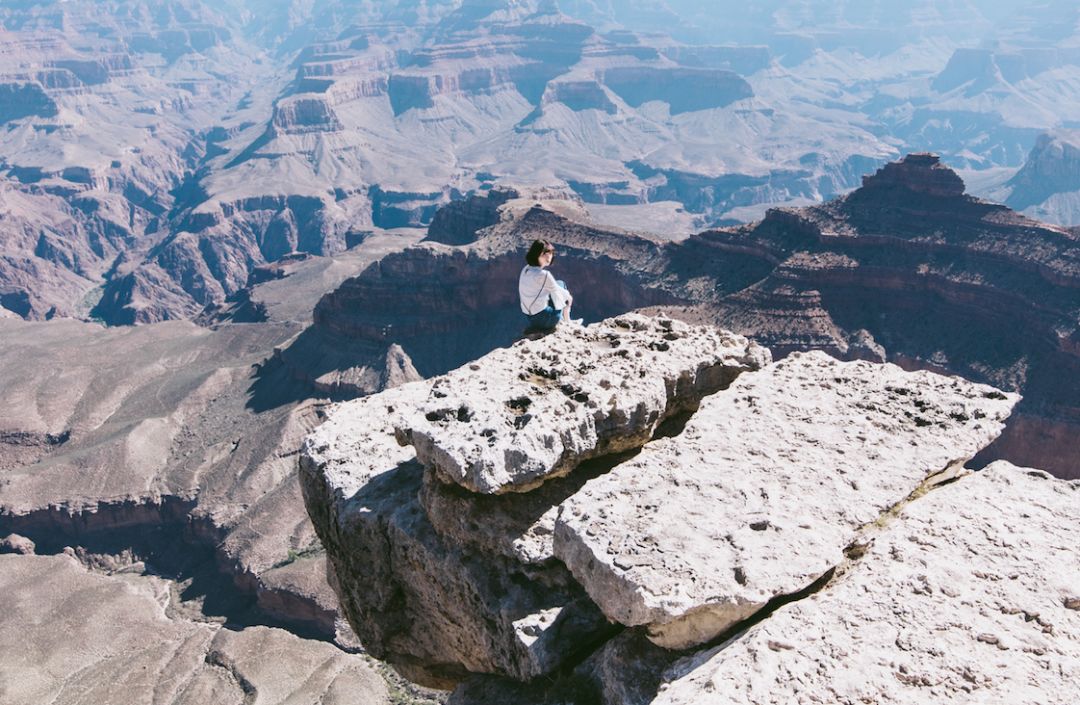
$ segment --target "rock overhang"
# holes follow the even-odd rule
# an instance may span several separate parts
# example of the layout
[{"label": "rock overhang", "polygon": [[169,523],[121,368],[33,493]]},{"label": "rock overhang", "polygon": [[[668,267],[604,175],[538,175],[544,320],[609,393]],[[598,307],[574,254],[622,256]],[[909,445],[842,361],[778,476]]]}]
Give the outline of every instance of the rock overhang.
[{"label": "rock overhang", "polygon": [[562,326],[541,341],[522,341],[511,348],[497,350],[476,363],[434,380],[429,398],[410,415],[394,422],[399,441],[414,445],[418,459],[445,480],[483,494],[528,491],[548,479],[565,475],[586,459],[642,445],[665,418],[695,406],[701,398],[725,386],[742,371],[758,369],[770,360],[767,351],[741,337],[704,327],[694,327],[669,319],[628,314],[585,328]]},{"label": "rock overhang", "polygon": [[[859,533],[934,477],[943,478],[995,437],[1018,397],[958,379],[867,363],[842,363],[819,353],[794,356],[772,365],[767,352],[740,337],[663,319],[629,315],[502,349],[445,376],[404,386],[337,407],[309,439],[301,463],[307,506],[330,557],[346,613],[373,655],[408,664],[412,678],[436,682],[422,666],[426,659],[447,686],[471,673],[503,674],[523,681],[557,668],[612,636],[610,624],[641,627],[664,648],[690,648],[706,642],[776,600],[808,588],[838,565]],[[468,452],[482,454],[492,440],[557,470],[539,475],[522,474],[511,492],[498,483],[511,475],[505,468],[479,483],[468,481]],[[620,448],[597,433],[597,419],[617,419],[619,432],[635,438],[625,456],[595,456]],[[579,434],[568,446],[577,456],[562,469],[549,445],[535,440],[565,431]],[[577,368],[575,364],[618,349],[642,351],[625,366]],[[661,415],[695,409],[685,427],[667,439],[654,436]],[[589,406],[594,394],[617,391],[622,397]],[[508,610],[509,586],[529,584]],[[702,368],[731,366],[720,383]],[[541,372],[559,367],[557,380],[527,370],[542,361]],[[513,421],[542,407],[546,413],[516,427]],[[620,386],[623,376],[652,384]],[[650,348],[657,333],[667,350]],[[615,334],[620,344],[598,344]],[[375,575],[390,585],[369,585]],[[662,363],[645,353],[669,355]],[[581,409],[596,415],[582,422]],[[736,507],[727,516],[718,506]]]}]

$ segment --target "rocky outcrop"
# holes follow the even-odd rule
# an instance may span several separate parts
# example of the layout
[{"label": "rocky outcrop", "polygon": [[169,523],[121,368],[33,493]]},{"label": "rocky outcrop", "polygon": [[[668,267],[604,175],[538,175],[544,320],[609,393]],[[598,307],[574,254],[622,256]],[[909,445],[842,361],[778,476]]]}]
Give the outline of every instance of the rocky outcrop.
[{"label": "rocky outcrop", "polygon": [[509,188],[493,188],[482,194],[476,194],[459,201],[453,202],[439,209],[433,218],[427,232],[427,240],[452,245],[461,245],[470,243],[477,239],[479,231],[500,221],[499,209],[507,202],[522,195],[516,190]]},{"label": "rocky outcrop", "polygon": [[887,194],[898,190],[932,198],[958,199],[964,194],[965,186],[961,178],[951,169],[940,163],[939,156],[929,153],[908,154],[902,161],[887,164],[873,174],[864,176],[860,197],[871,199],[878,193]]},{"label": "rocky outcrop", "polygon": [[274,128],[290,134],[312,132],[332,132],[342,129],[342,124],[327,101],[317,97],[301,96],[288,99],[275,105],[274,112],[271,122]]},{"label": "rocky outcrop", "polygon": [[39,83],[1,83],[0,88],[0,124],[30,116],[51,117],[57,115],[57,107],[55,103],[45,92]]},{"label": "rocky outcrop", "polygon": [[758,703],[796,698],[911,703],[943,703],[975,699],[1026,703],[1067,703],[1080,682],[1076,666],[1080,648],[1072,636],[1080,626],[1080,605],[1075,582],[1068,572],[1075,560],[1078,483],[1057,482],[1043,473],[999,463],[909,503],[860,549],[861,555],[820,593],[788,606],[730,642],[673,665],[653,704]]},{"label": "rocky outcrop", "polygon": [[[1080,191],[1080,147],[1077,135],[1065,132],[1040,134],[1022,168],[1005,184],[1011,189],[1005,203],[1016,210],[1024,210],[1042,204],[1056,194],[1066,194]],[[1077,224],[1079,213],[1072,213],[1067,217],[1054,220],[1063,224]]]},{"label": "rocky outcrop", "polygon": [[[671,373],[637,375],[659,383],[661,399],[666,375],[672,386],[665,413],[694,407],[703,395],[727,383],[741,371],[758,367],[767,359],[763,352],[739,337],[712,338],[708,331],[693,331],[677,323],[630,316],[586,331],[566,329],[545,340],[522,343],[442,378],[406,385],[349,404],[308,439],[301,466],[306,502],[322,542],[327,545],[343,607],[367,650],[426,684],[451,685],[471,673],[506,673],[524,681],[552,671],[589,645],[611,633],[608,622],[559,562],[553,560],[541,536],[551,536],[553,516],[529,516],[530,497],[501,526],[518,526],[522,535],[500,537],[502,546],[518,541],[518,550],[491,549],[480,542],[459,543],[438,528],[457,512],[428,512],[425,506],[461,506],[452,489],[441,487],[440,474],[418,462],[416,449],[398,446],[393,436],[428,405],[451,400],[451,392],[486,382],[486,367],[505,368],[528,376],[532,357],[553,349],[565,349],[565,387],[579,365],[602,362],[591,351],[624,351],[629,359],[654,360],[654,372],[670,365]],[[663,418],[658,408],[619,401],[618,379],[608,376],[614,407],[605,402],[574,419],[563,406],[583,404],[557,388],[552,369],[541,369],[539,378],[506,405],[510,418],[497,420],[484,415],[481,399],[471,398],[467,411],[453,411],[463,426],[470,425],[496,446],[538,448],[544,427],[562,426],[555,435],[597,447],[596,429],[624,430],[623,442],[606,442],[609,450],[625,450],[642,443]],[[694,360],[690,349],[694,340],[705,344],[702,356]],[[556,496],[568,486],[553,479],[547,486]],[[673,333],[685,339],[685,350],[663,336]],[[471,509],[477,519],[485,512],[481,504]],[[546,418],[540,412],[555,401]]]},{"label": "rocky outcrop", "polygon": [[[431,398],[410,408],[410,416],[394,421],[398,439],[413,446],[418,460],[442,481],[455,483],[481,495],[524,492],[567,473],[587,459],[640,447],[665,419],[695,407],[702,397],[726,386],[743,370],[760,368],[769,361],[767,352],[742,340],[707,329],[690,329],[666,318],[657,322],[628,315],[581,330],[560,330],[542,345],[496,350],[484,358],[485,375],[449,373],[431,385]],[[499,429],[514,428],[508,435]]]},{"label": "rocky outcrop", "polygon": [[[925,373],[913,375],[894,367],[860,363],[841,365],[822,353],[795,354],[760,374],[743,375],[725,392],[707,400],[679,436],[650,444],[639,456],[595,480],[562,504],[555,529],[554,551],[610,618],[629,626],[647,626],[649,637],[660,646],[679,649],[706,643],[762,609],[770,600],[803,590],[840,563],[860,528],[906,497],[927,478],[968,459],[997,436],[1017,397],[1008,398],[995,390]],[[801,388],[814,393],[791,394]]]},{"label": "rocky outcrop", "polygon": [[946,92],[964,86],[969,95],[978,93],[1003,80],[992,50],[977,48],[961,48],[954,52],[945,68],[932,81],[931,86],[935,91]]},{"label": "rocky outcrop", "polygon": [[560,80],[549,83],[543,99],[544,103],[551,102],[562,103],[572,110],[579,111],[594,109],[613,114],[617,113],[617,108],[605,91],[602,85],[595,81],[578,81]]},{"label": "rocky outcrop", "polygon": [[[611,369],[609,382],[663,381],[665,367],[703,342],[701,364],[716,364],[708,331],[626,315],[584,330],[568,328],[541,340],[517,344],[434,380],[407,385],[339,406],[305,444],[300,466],[306,505],[330,559],[335,588],[364,646],[422,682],[447,686],[466,678],[452,702],[583,702],[601,691],[649,703],[681,650],[704,646],[756,615],[766,625],[776,604],[819,590],[854,557],[877,527],[938,482],[956,479],[964,462],[997,435],[1017,398],[983,385],[864,362],[842,363],[821,354],[802,355],[768,366],[750,344],[724,334],[732,372],[743,371],[728,387],[704,398],[687,423],[670,425],[651,438],[624,425],[628,445],[645,444],[641,451],[584,461],[564,476],[500,495],[446,472],[455,454],[471,453],[473,430],[492,448],[513,448],[504,457],[528,456],[555,427],[588,440],[610,412],[621,419],[619,395],[590,411],[595,427],[565,410],[514,423],[555,398],[576,401],[541,377],[509,406],[487,386],[514,380],[513,360],[523,375],[533,375],[532,355],[558,355],[561,370],[592,364],[605,348],[594,343],[615,337],[633,360],[640,351],[645,367],[640,371]],[[669,329],[688,346],[659,350],[635,332]],[[421,437],[411,425],[438,425],[445,406],[448,432]],[[522,688],[513,685],[556,669],[566,677]],[[707,388],[676,384],[675,392],[696,401]],[[615,639],[607,620],[629,628]],[[394,435],[417,445],[400,447],[390,439]],[[577,393],[593,397],[583,380]]]}]

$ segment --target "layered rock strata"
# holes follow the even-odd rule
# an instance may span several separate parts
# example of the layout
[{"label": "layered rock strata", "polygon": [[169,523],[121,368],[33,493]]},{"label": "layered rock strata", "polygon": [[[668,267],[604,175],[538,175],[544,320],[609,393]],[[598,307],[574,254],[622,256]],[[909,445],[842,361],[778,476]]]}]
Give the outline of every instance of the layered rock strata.
[{"label": "layered rock strata", "polygon": [[[862,362],[842,363],[818,353],[760,367],[765,353],[743,340],[666,321],[624,316],[584,330],[569,329],[489,355],[453,373],[340,405],[305,444],[300,463],[305,502],[334,570],[332,579],[350,622],[367,648],[420,681],[448,686],[478,672],[523,681],[578,664],[578,675],[595,684],[619,672],[627,661],[617,654],[651,654],[642,682],[661,682],[656,672],[673,660],[639,642],[637,625],[663,647],[683,649],[705,643],[777,601],[811,590],[845,561],[864,530],[936,480],[954,478],[961,464],[997,435],[1017,398],[971,382]],[[595,430],[613,417],[630,441],[611,450],[644,443],[643,450],[586,461],[553,480],[526,474],[521,492],[494,494],[511,475],[492,473],[499,483],[463,481],[451,469],[485,457],[488,447],[508,449],[498,459],[543,457],[544,437],[567,435],[599,446]],[[727,387],[704,399],[688,422],[664,428],[651,439],[621,406],[637,409],[651,430],[661,416],[628,395],[641,379],[666,389],[665,376],[688,401],[666,407],[694,408],[707,390]],[[612,348],[611,335],[642,365],[609,369],[610,399],[595,394],[606,374],[586,369]],[[699,360],[674,339],[660,352],[642,332],[676,332],[702,346]],[[535,373],[530,361],[558,355],[559,381]],[[701,365],[730,369],[720,384],[702,385]],[[581,381],[568,391],[557,386],[563,374],[580,366]],[[470,681],[462,692],[485,692],[498,681]],[[634,628],[609,648],[613,624]],[[531,387],[504,399],[524,375]],[[624,692],[644,693],[650,688],[627,683]],[[397,446],[390,439],[395,434],[418,447]],[[554,402],[553,410],[514,422]],[[593,667],[610,675],[580,673]]]},{"label": "layered rock strata", "polygon": [[[518,446],[540,448],[530,437],[551,432],[595,453],[599,448],[596,427],[622,428],[629,440],[621,448],[642,444],[663,417],[695,406],[702,396],[728,383],[737,374],[767,362],[766,353],[743,339],[687,328],[679,323],[628,316],[584,331],[567,329],[539,341],[525,341],[444,377],[406,385],[346,404],[308,439],[300,466],[309,513],[332,560],[343,608],[367,649],[423,682],[452,684],[471,672],[506,673],[523,680],[551,672],[584,647],[609,634],[608,622],[559,562],[551,560],[550,538],[554,517],[537,510],[535,497],[502,502],[509,509],[493,526],[508,528],[517,536],[472,530],[498,539],[457,543],[454,530],[444,531],[450,512],[429,511],[427,507],[471,505],[417,461],[417,449],[398,446],[394,439],[395,427],[449,398],[444,388],[466,389],[494,376],[524,374],[530,381],[508,399],[495,397],[497,404],[517,401],[519,409],[508,405],[506,418],[487,418],[477,398],[468,401],[478,412],[451,410],[463,422],[470,420],[497,444],[509,447],[506,439],[520,436]],[[636,381],[648,377],[659,386],[651,409],[644,401],[619,409],[619,380],[613,372],[606,376],[613,403],[590,405],[567,396],[555,378],[564,373],[572,381],[578,365],[599,365],[598,354],[620,350],[647,363],[635,370]],[[539,352],[565,349],[567,371],[531,379],[528,369]],[[694,358],[685,351],[658,350],[671,332],[705,343],[701,357]],[[550,498],[576,488],[553,481],[541,489]],[[482,494],[471,507],[473,517],[486,523]],[[521,422],[534,403],[549,414]],[[581,407],[577,422],[567,420],[570,407]],[[594,380],[598,386],[604,374],[599,368]],[[580,396],[586,384],[572,392]]]}]

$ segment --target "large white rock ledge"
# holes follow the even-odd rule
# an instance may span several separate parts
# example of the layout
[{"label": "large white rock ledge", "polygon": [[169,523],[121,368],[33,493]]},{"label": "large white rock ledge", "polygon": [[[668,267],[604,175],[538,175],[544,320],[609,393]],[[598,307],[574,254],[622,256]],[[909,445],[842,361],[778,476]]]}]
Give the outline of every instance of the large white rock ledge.
[{"label": "large white rock ledge", "polygon": [[1007,703],[1011,705],[1075,705],[1080,688],[1080,481],[1057,481],[1041,471],[1019,469],[1002,461],[905,505],[901,515],[875,537],[869,551],[844,574],[812,597],[787,605],[737,639],[673,666],[653,705],[763,705],[767,703],[891,703],[898,705],[951,705],[955,703]]},{"label": "large white rock ledge", "polygon": [[438,533],[419,500],[425,472],[410,448],[397,445],[390,419],[417,407],[429,396],[432,380],[397,387],[335,407],[326,423],[309,435],[300,459],[300,476],[309,515],[327,553],[331,580],[348,621],[370,655],[391,662],[408,679],[433,687],[448,689],[470,673],[502,673],[524,681],[557,669],[579,647],[612,631],[610,624],[557,560],[535,566],[522,564],[512,555],[485,554],[482,546],[456,542]]},{"label": "large white rock ledge", "polygon": [[819,352],[794,355],[753,374],[741,375],[729,389],[706,399],[680,436],[650,442],[636,458],[591,481],[562,504],[555,529],[554,551],[608,617],[626,626],[647,625],[653,642],[669,648],[685,648],[709,641],[765,606],[773,598],[801,591],[843,561],[845,550],[863,527],[918,488],[927,477],[968,459],[997,436],[1018,397],[960,379],[864,362],[841,363]]},{"label": "large white rock ledge", "polygon": [[687,325],[678,321],[627,314],[585,328],[560,326],[555,333],[537,341],[523,341],[509,348],[497,350],[478,361],[435,380],[428,399],[395,421],[400,441],[413,444],[418,459],[444,481],[457,483],[474,492],[488,494],[528,491],[548,479],[567,474],[585,459],[641,446],[667,417],[696,407],[703,397],[727,386],[741,372],[759,369],[771,360],[768,351],[740,336],[710,327]]}]

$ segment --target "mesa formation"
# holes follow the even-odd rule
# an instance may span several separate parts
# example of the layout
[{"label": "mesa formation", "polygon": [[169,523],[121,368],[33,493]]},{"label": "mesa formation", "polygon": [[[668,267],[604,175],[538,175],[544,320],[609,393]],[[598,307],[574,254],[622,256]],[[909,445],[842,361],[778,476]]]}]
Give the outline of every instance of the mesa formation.
[{"label": "mesa formation", "polygon": [[[879,4],[497,0],[346,2],[20,0],[0,8],[0,613],[0,705],[51,702],[534,705],[833,702],[1070,704],[1080,690],[1080,199],[1075,112],[1080,103],[1080,10],[1072,3],[975,0]],[[550,272],[568,284],[582,325],[527,332],[517,286],[532,241],[554,243]]]}]

